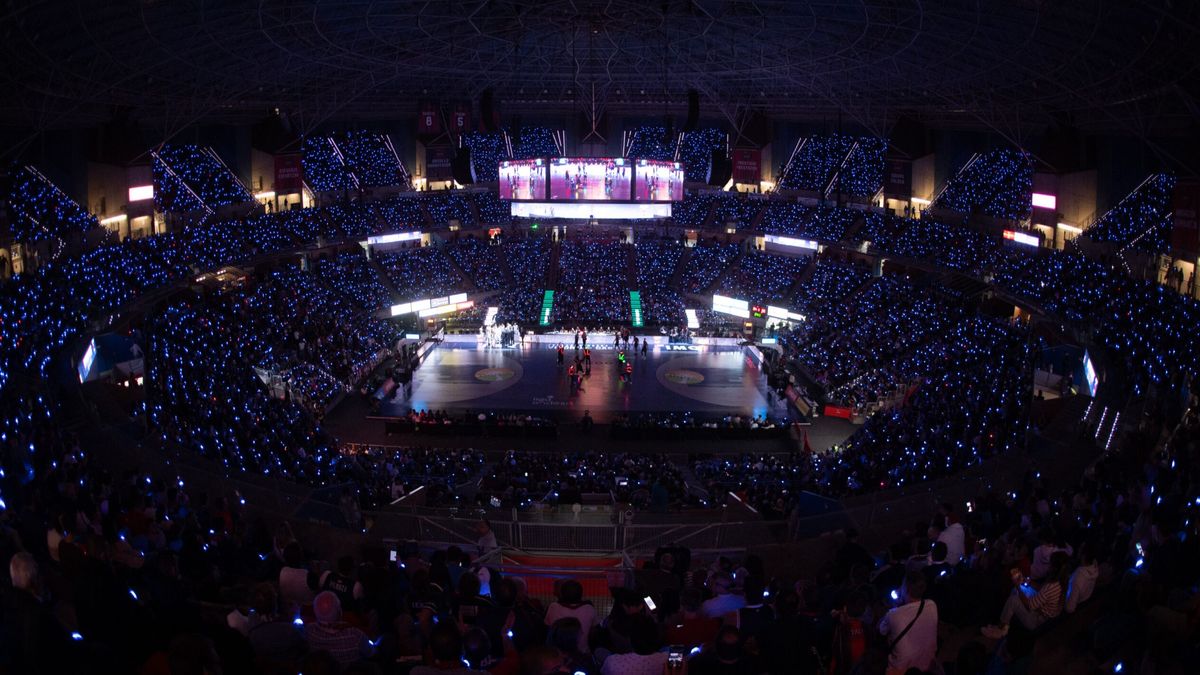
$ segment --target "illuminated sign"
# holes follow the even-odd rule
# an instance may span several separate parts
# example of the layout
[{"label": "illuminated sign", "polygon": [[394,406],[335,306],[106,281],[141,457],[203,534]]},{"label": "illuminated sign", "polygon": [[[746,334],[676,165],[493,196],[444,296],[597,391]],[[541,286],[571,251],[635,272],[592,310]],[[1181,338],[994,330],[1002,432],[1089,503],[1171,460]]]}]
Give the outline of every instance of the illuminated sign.
[{"label": "illuminated sign", "polygon": [[90,371],[96,356],[96,346],[93,338],[89,343],[78,366],[78,370],[79,378],[81,383],[85,381]]},{"label": "illuminated sign", "polygon": [[687,328],[692,329],[698,329],[700,325],[696,310],[692,309],[685,309],[685,313],[687,325]]},{"label": "illuminated sign", "polygon": [[365,242],[366,245],[377,245],[418,240],[422,238],[423,233],[419,231],[405,232],[373,236],[368,238]]},{"label": "illuminated sign", "polygon": [[130,202],[141,201],[153,199],[154,195],[154,190],[153,185],[140,186],[130,187],[128,193]]},{"label": "illuminated sign", "polygon": [[1056,208],[1056,196],[1052,195],[1034,192],[1031,196],[1032,198],[1032,207],[1043,208],[1053,210]]},{"label": "illuminated sign", "polygon": [[712,306],[712,310],[716,312],[736,316],[745,319],[750,317],[749,304],[747,301],[720,295],[713,295]]},{"label": "illuminated sign", "polygon": [[768,318],[801,322],[805,320],[805,315],[792,312],[785,308],[769,305],[767,308],[767,314]]},{"label": "illuminated sign", "polygon": [[817,250],[819,245],[817,241],[809,240],[777,235],[768,234],[764,236],[765,243],[771,243],[786,247],[807,249],[812,250]]},{"label": "illuminated sign", "polygon": [[418,316],[423,318],[433,316],[451,313],[462,310],[469,309],[474,306],[474,301],[467,301],[458,303],[444,304],[418,311]]},{"label": "illuminated sign", "polygon": [[1003,235],[1004,239],[1012,241],[1015,243],[1036,248],[1040,246],[1040,241],[1038,237],[1010,230],[1004,230]]},{"label": "illuminated sign", "polygon": [[751,310],[752,316],[756,318],[761,318],[767,313],[767,308],[763,306],[759,305],[752,305]]}]

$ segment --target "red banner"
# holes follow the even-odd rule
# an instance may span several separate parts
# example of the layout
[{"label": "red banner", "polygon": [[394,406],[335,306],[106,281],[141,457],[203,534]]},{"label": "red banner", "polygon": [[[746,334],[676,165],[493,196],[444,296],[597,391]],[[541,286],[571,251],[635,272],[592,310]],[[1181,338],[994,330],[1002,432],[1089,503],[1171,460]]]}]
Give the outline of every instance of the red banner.
[{"label": "red banner", "polygon": [[301,192],[302,188],[303,170],[301,155],[297,154],[286,154],[274,156],[274,191],[279,195],[293,194]]},{"label": "red banner", "polygon": [[852,408],[829,405],[826,405],[824,409],[824,415],[828,417],[834,417],[843,418],[849,420],[853,415],[853,410]]},{"label": "red banner", "polygon": [[452,170],[451,161],[455,150],[449,146],[426,147],[425,156],[425,163],[426,175],[429,180],[446,180],[452,178]]},{"label": "red banner", "polygon": [[761,150],[750,148],[738,148],[733,150],[732,156],[732,176],[735,183],[748,184],[758,184],[761,179]]},{"label": "red banner", "polygon": [[451,128],[451,133],[458,135],[464,134],[469,130],[470,120],[470,112],[468,107],[463,104],[458,104],[455,108],[450,120]]},{"label": "red banner", "polygon": [[1181,179],[1175,186],[1172,199],[1173,221],[1172,247],[1175,255],[1197,253],[1200,248],[1200,223],[1197,216],[1200,211],[1200,179]]},{"label": "red banner", "polygon": [[424,135],[435,135],[441,132],[441,123],[436,104],[432,102],[422,102],[419,108],[417,124],[417,133]]},{"label": "red banner", "polygon": [[904,159],[888,159],[885,164],[884,181],[884,196],[905,200],[909,199],[912,195],[912,165],[910,160]]}]

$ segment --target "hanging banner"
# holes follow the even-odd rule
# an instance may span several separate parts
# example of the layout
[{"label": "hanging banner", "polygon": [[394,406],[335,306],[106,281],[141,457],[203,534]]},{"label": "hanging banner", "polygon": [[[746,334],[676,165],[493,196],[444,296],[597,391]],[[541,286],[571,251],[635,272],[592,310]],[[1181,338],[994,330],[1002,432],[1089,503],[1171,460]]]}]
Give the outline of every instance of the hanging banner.
[{"label": "hanging banner", "polygon": [[1198,222],[1198,210],[1200,210],[1200,179],[1182,179],[1177,182],[1172,196],[1173,224],[1172,245],[1173,253],[1178,257],[1182,254],[1193,256],[1200,252],[1200,222]]},{"label": "hanging banner", "polygon": [[452,175],[452,167],[451,162],[455,150],[450,146],[443,145],[425,148],[425,167],[427,179],[435,181],[451,179]]},{"label": "hanging banner", "polygon": [[417,124],[417,133],[425,135],[435,135],[441,132],[441,123],[436,104],[430,100],[420,103]]},{"label": "hanging banner", "polygon": [[732,157],[732,176],[735,183],[744,184],[758,184],[761,178],[761,150],[750,148],[738,148],[733,150]]},{"label": "hanging banner", "polygon": [[904,159],[887,159],[885,165],[883,190],[886,197],[904,200],[909,199],[912,195],[912,164],[910,160]]},{"label": "hanging banner", "polygon": [[457,104],[451,118],[451,133],[458,135],[464,134],[469,130],[470,120],[470,110],[468,106],[464,104]]},{"label": "hanging banner", "polygon": [[278,195],[293,194],[302,192],[302,182],[303,174],[301,154],[274,155],[274,190]]}]

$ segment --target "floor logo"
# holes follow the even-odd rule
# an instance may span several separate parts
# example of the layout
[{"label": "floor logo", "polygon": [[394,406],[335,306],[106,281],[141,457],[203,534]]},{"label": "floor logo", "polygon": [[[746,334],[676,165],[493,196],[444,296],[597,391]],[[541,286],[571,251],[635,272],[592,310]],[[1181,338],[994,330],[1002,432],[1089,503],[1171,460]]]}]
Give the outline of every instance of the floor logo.
[{"label": "floor logo", "polygon": [[679,369],[668,371],[665,375],[665,379],[671,383],[683,385],[695,385],[704,381],[704,376],[700,373],[693,370]]},{"label": "floor logo", "polygon": [[509,368],[486,368],[475,372],[474,377],[478,380],[484,382],[499,382],[508,380],[514,377],[514,371]]}]

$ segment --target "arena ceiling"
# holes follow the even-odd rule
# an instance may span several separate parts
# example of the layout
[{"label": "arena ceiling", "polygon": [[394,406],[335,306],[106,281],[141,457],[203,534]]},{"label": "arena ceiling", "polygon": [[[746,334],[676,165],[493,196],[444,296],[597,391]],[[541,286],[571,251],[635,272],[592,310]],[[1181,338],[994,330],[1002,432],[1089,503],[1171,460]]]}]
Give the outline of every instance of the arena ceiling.
[{"label": "arena ceiling", "polygon": [[1162,129],[1187,129],[1198,116],[1200,20],[1194,0],[436,0],[387,2],[379,0],[144,0],[128,2],[84,0],[9,1],[2,11],[0,124],[43,129],[93,125],[125,110],[136,120],[170,129],[200,122],[250,122],[279,107],[304,130],[326,122],[392,119],[415,112],[418,99],[476,102],[490,88],[502,113],[613,112],[652,115],[682,112],[691,87],[700,93],[702,115],[736,119],[749,111],[802,120],[844,119],[882,133],[901,113],[934,123],[1012,129],[1064,120],[1084,128],[1127,129],[1143,135]]}]

